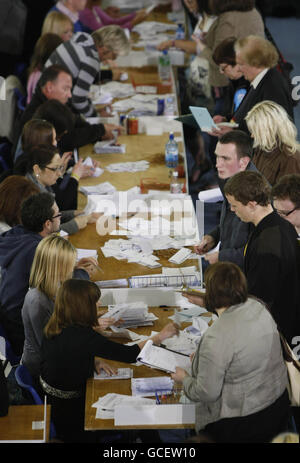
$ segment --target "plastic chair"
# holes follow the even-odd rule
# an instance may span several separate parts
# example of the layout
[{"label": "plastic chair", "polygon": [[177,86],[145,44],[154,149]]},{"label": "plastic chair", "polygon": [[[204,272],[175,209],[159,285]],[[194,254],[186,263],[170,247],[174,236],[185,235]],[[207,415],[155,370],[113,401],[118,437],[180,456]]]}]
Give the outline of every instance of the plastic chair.
[{"label": "plastic chair", "polygon": [[19,110],[21,113],[25,110],[26,102],[26,95],[23,95],[19,89],[20,88],[15,87],[14,90],[15,95],[17,99],[17,106]]},{"label": "plastic chair", "polygon": [[12,367],[18,365],[19,365],[21,357],[15,354],[8,339],[7,338],[4,330],[1,324],[0,325],[0,336],[4,338],[5,342],[5,353],[3,353],[6,359],[3,364],[4,370],[9,362]]},{"label": "plastic chair", "polygon": [[[33,381],[31,375],[26,367],[26,366],[21,364],[16,368],[15,373],[15,378],[17,383],[20,387],[28,392],[31,396],[33,400],[36,405],[43,405],[43,401],[33,385]],[[56,436],[56,432],[54,424],[50,421],[50,438],[55,438]]]}]

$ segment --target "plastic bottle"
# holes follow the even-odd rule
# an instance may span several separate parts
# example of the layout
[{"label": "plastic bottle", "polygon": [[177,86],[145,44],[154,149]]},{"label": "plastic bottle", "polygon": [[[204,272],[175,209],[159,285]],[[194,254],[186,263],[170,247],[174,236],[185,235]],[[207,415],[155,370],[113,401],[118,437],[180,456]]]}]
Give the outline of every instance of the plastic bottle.
[{"label": "plastic bottle", "polygon": [[166,144],[165,149],[165,162],[167,167],[172,168],[176,168],[178,164],[178,145],[174,139],[174,134],[171,132],[169,136],[169,140]]},{"label": "plastic bottle", "polygon": [[165,115],[170,116],[173,116],[175,113],[175,104],[174,99],[172,96],[168,96],[165,100],[164,116]]},{"label": "plastic bottle", "polygon": [[172,173],[170,184],[170,193],[175,194],[181,193],[181,185],[178,179],[178,173],[175,169]]},{"label": "plastic bottle", "polygon": [[175,40],[184,40],[185,38],[185,32],[182,24],[178,24],[175,37]]},{"label": "plastic bottle", "polygon": [[163,51],[159,57],[158,64],[158,69],[160,80],[164,83],[169,83],[171,78],[171,64],[169,55],[167,50],[163,50]]}]

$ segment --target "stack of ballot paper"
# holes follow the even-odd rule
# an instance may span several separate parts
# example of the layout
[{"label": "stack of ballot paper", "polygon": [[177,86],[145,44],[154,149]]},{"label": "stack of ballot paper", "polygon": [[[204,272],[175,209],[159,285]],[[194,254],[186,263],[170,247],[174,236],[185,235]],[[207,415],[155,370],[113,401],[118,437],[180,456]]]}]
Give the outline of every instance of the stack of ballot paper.
[{"label": "stack of ballot paper", "polygon": [[211,317],[193,317],[192,320],[192,325],[188,327],[183,331],[185,331],[192,335],[198,336],[202,336],[206,331],[209,327],[208,323],[211,319]]},{"label": "stack of ballot paper", "polygon": [[[93,177],[97,177],[101,175],[104,171],[100,167],[96,167],[93,174]],[[92,157],[88,157],[84,160],[83,165],[84,165],[88,166],[93,167],[93,162],[91,158]]]},{"label": "stack of ballot paper", "polygon": [[101,247],[102,252],[105,257],[113,257],[118,260],[127,259],[128,262],[132,262],[152,268],[161,267],[161,264],[157,261],[160,259],[152,254],[152,246],[147,242],[144,243],[140,238],[137,240],[125,240],[123,239],[106,241],[103,247]]},{"label": "stack of ballot paper", "polygon": [[196,351],[199,342],[201,334],[195,333],[194,332],[180,331],[178,336],[175,336],[164,341],[164,346],[172,351],[178,352],[183,354],[190,355]]},{"label": "stack of ballot paper", "polygon": [[94,152],[97,154],[106,154],[117,153],[124,154],[126,151],[126,145],[124,144],[116,144],[115,140],[106,140],[104,141],[99,141],[94,144]]},{"label": "stack of ballot paper", "polygon": [[144,160],[133,162],[116,163],[106,166],[106,169],[110,172],[133,172],[144,171],[148,169],[149,167],[149,162]]},{"label": "stack of ballot paper", "polygon": [[98,374],[95,371],[94,374],[94,379],[100,380],[113,379],[127,379],[132,378],[133,374],[133,370],[130,368],[118,368],[116,374],[111,375],[107,373],[103,370]]},{"label": "stack of ballot paper", "polygon": [[169,262],[177,264],[180,264],[186,260],[191,258],[192,251],[189,249],[185,248],[181,248],[179,251],[170,258],[169,257]]},{"label": "stack of ballot paper", "polygon": [[101,195],[112,194],[117,189],[109,182],[105,182],[97,185],[87,186],[82,186],[78,189],[86,195],[93,195],[91,194]]},{"label": "stack of ballot paper", "polygon": [[132,84],[126,83],[122,83],[114,81],[112,81],[101,85],[101,95],[102,93],[106,94],[109,93],[112,97],[113,98],[125,98],[131,96],[135,94],[135,90]]},{"label": "stack of ballot paper", "polygon": [[132,396],[150,397],[156,394],[171,394],[173,391],[173,387],[174,381],[168,376],[157,376],[159,377],[136,378],[131,379]]},{"label": "stack of ballot paper", "polygon": [[109,393],[104,396],[99,398],[97,402],[96,402],[91,406],[97,409],[96,415],[96,419],[114,419],[115,408],[122,403],[123,404],[127,404],[131,405],[135,404],[144,405],[148,405],[155,404],[155,399],[150,399],[114,393]]},{"label": "stack of ballot paper", "polygon": [[103,318],[111,317],[117,320],[123,319],[122,327],[145,326],[152,325],[154,320],[158,318],[153,314],[148,312],[148,306],[143,302],[133,302],[131,303],[127,302],[108,306],[108,311],[100,317]]},{"label": "stack of ballot paper", "polygon": [[191,365],[189,355],[187,355],[171,351],[162,347],[155,346],[152,341],[153,340],[148,340],[141,351],[137,358],[137,361],[150,367],[159,369],[168,372],[176,372],[176,367],[181,367],[190,373]]}]

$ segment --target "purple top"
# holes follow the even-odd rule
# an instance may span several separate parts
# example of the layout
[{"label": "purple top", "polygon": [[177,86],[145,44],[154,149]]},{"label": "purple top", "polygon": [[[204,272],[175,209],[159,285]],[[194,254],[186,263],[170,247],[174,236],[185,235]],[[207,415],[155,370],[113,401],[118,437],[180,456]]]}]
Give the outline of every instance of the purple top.
[{"label": "purple top", "polygon": [[95,6],[91,9],[87,8],[79,12],[79,18],[82,24],[91,29],[91,30],[95,30],[108,25],[118,25],[123,28],[131,29],[132,27],[131,23],[132,19],[136,16],[136,13],[132,13],[128,15],[117,18],[113,18],[106,14],[99,6]]},{"label": "purple top", "polygon": [[30,75],[27,82],[27,104],[29,104],[31,100],[33,94],[35,90],[36,85],[41,75],[41,71],[36,69]]}]

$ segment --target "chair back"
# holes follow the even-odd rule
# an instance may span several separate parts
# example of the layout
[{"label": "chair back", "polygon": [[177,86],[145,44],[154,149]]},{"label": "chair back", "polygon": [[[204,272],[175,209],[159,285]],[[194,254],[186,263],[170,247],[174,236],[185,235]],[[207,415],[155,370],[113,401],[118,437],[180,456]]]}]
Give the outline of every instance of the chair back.
[{"label": "chair back", "polygon": [[16,368],[15,373],[15,377],[18,385],[23,389],[24,389],[29,392],[33,399],[35,404],[39,405],[43,404],[43,401],[34,387],[32,378],[29,372],[25,366],[21,364]]},{"label": "chair back", "polygon": [[0,337],[4,338],[5,346],[5,352],[2,352],[2,354],[5,358],[5,368],[8,362],[9,362],[11,366],[14,366],[19,364],[20,362],[21,356],[16,355],[13,350],[11,345],[5,333],[5,331],[2,325],[0,323]]}]

